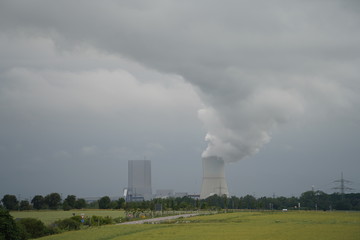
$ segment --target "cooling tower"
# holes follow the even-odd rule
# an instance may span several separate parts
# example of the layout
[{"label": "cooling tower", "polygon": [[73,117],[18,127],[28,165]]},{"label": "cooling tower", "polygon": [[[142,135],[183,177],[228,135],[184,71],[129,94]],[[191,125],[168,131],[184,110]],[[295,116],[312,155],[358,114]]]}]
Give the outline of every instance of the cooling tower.
[{"label": "cooling tower", "polygon": [[203,167],[203,175],[202,188],[200,198],[203,199],[215,194],[219,196],[223,196],[224,195],[229,196],[228,188],[226,183],[224,166],[225,164],[221,157],[212,156],[202,159]]}]

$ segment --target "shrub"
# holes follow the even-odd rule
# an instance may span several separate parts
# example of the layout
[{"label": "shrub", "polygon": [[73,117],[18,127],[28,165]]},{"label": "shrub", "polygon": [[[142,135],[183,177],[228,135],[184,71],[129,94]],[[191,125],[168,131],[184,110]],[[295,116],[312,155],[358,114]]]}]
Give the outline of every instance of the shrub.
[{"label": "shrub", "polygon": [[94,226],[98,225],[99,226],[113,223],[113,219],[112,218],[108,216],[104,217],[98,216],[92,216],[90,219],[89,225],[94,225]]},{"label": "shrub", "polygon": [[0,239],[3,240],[19,239],[19,230],[13,218],[9,213],[8,211],[4,209],[0,206]]},{"label": "shrub", "polygon": [[44,224],[43,222],[37,219],[31,218],[25,218],[18,220],[17,223],[19,227],[22,236],[24,239],[26,235],[26,238],[38,238],[43,236],[48,235],[48,229]]},{"label": "shrub", "polygon": [[16,223],[18,231],[18,239],[21,240],[25,240],[29,239],[29,235],[26,230],[24,226],[25,225],[22,225],[18,223]]},{"label": "shrub", "polygon": [[76,230],[80,229],[80,221],[78,221],[72,218],[65,218],[67,219],[59,220],[54,223],[55,227],[57,227],[61,230],[65,230],[69,231],[72,230]]},{"label": "shrub", "polygon": [[122,217],[116,217],[118,218],[114,218],[113,221],[116,223],[121,223],[126,221],[126,219]]}]

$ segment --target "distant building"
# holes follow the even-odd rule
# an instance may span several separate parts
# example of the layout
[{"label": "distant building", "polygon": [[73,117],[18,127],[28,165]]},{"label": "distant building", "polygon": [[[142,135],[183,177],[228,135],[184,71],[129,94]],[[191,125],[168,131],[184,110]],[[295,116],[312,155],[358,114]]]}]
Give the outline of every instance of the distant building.
[{"label": "distant building", "polygon": [[158,198],[166,198],[173,197],[174,193],[173,195],[173,190],[171,189],[159,189],[161,190],[157,190],[156,193],[155,197]]},{"label": "distant building", "polygon": [[90,204],[88,203],[92,203],[97,201],[102,197],[86,197],[83,199],[87,202],[86,203]]},{"label": "distant building", "polygon": [[198,194],[193,194],[191,195],[187,195],[188,197],[196,200],[200,199],[200,195]]},{"label": "distant building", "polygon": [[151,175],[151,160],[128,160],[128,187],[126,191],[125,197],[128,202],[132,201],[136,201],[151,200],[152,198]]},{"label": "distant building", "polygon": [[181,198],[189,195],[188,194],[187,192],[176,192],[174,196],[176,198]]}]

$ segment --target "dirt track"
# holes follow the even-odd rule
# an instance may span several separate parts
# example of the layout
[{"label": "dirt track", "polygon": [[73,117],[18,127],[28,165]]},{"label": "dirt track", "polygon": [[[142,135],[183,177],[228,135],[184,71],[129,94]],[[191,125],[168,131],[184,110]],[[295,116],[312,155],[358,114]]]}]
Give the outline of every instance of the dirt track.
[{"label": "dirt track", "polygon": [[161,217],[157,218],[146,219],[142,220],[132,221],[116,224],[118,225],[131,224],[141,224],[155,222],[160,222],[175,219],[182,217],[184,218],[189,217],[195,216],[199,214],[193,213],[195,214],[184,214],[172,216]]}]

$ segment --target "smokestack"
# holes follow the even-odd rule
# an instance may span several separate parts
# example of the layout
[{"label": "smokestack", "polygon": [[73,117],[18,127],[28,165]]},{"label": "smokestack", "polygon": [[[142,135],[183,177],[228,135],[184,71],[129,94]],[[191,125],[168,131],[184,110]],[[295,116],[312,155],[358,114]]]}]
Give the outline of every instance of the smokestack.
[{"label": "smokestack", "polygon": [[211,157],[206,157],[202,159],[203,167],[203,177],[202,188],[200,198],[203,199],[216,194],[219,196],[223,196],[224,195],[229,196],[228,188],[225,177],[224,163],[223,159],[215,156],[209,156]]}]

